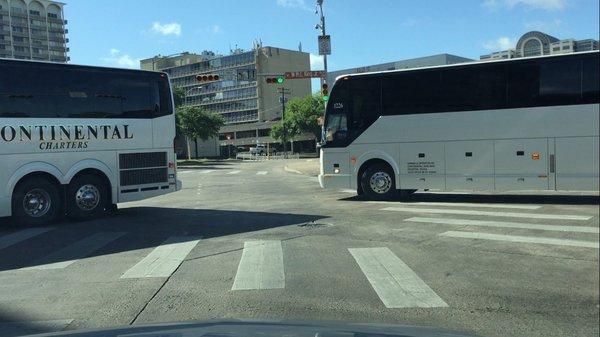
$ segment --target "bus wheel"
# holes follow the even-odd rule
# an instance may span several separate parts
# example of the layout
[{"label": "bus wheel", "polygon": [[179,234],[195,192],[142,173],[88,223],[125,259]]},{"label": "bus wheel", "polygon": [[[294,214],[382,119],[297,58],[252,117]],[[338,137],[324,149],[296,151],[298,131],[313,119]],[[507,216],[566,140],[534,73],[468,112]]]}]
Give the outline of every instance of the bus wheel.
[{"label": "bus wheel", "polygon": [[375,200],[388,200],[393,198],[396,194],[395,180],[393,170],[388,166],[384,164],[375,164],[368,167],[361,176],[361,185],[363,193],[368,199]]},{"label": "bus wheel", "polygon": [[58,186],[49,180],[42,177],[32,177],[18,184],[13,192],[12,203],[12,209],[13,217],[18,225],[30,225],[35,226],[45,224],[50,222],[57,218],[61,211],[61,194]]},{"label": "bus wheel", "polygon": [[84,220],[94,218],[103,214],[108,204],[108,189],[104,181],[98,177],[93,175],[85,174],[76,177],[69,185],[67,191],[67,203],[68,216],[73,219],[80,220]]}]

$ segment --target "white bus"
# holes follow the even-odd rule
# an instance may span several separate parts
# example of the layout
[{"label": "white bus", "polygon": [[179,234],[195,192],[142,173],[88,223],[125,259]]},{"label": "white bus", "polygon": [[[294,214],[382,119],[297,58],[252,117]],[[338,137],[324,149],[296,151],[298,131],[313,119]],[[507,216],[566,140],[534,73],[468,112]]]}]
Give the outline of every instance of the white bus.
[{"label": "white bus", "polygon": [[407,70],[347,75],[336,79],[326,109],[319,181],[322,188],[351,188],[371,199],[388,199],[397,193],[408,194],[420,189],[455,190],[495,190],[500,191],[523,190],[572,190],[599,191],[599,52],[589,52],[564,55],[486,62],[481,62]]},{"label": "white bus", "polygon": [[64,214],[72,218],[83,219],[97,216],[117,203],[138,200],[176,191],[180,188],[176,175],[176,160],[174,152],[175,122],[173,103],[168,77],[164,73],[1,59],[0,64],[0,217],[12,216],[16,223],[36,225],[46,223]]}]

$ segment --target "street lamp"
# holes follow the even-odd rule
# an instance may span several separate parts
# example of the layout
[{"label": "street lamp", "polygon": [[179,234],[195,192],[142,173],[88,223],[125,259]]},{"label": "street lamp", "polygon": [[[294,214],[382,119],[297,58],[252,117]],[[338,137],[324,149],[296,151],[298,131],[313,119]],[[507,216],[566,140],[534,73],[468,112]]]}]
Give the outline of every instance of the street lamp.
[{"label": "street lamp", "polygon": [[231,143],[230,145],[231,136],[232,135],[228,134],[227,133],[226,138],[228,142],[228,158],[231,158]]},{"label": "street lamp", "polygon": [[204,87],[202,86],[197,86],[193,87],[187,90],[185,94],[185,103],[187,103],[187,100],[188,96],[192,91],[201,89]]}]

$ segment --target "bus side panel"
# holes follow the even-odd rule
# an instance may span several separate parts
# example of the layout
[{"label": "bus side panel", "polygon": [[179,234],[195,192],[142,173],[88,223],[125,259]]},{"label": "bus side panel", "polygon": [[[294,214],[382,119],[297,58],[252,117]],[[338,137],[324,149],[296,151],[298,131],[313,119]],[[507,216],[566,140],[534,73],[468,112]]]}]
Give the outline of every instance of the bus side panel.
[{"label": "bus side panel", "polygon": [[446,158],[446,188],[449,190],[455,189],[466,190],[494,190],[494,143],[490,140],[483,140],[481,141],[461,141],[447,142],[445,146]]},{"label": "bus side panel", "polygon": [[540,138],[536,139],[521,139],[499,140],[494,140],[495,170],[495,184],[496,190],[547,190],[549,187],[548,168],[548,142],[546,138]]},{"label": "bus side panel", "polygon": [[599,137],[590,137],[556,138],[556,189],[560,190],[599,191],[599,149]]},{"label": "bus side panel", "polygon": [[400,160],[399,164],[400,168],[400,180],[399,189],[445,189],[445,171],[444,144],[440,142],[433,143],[427,142],[421,143],[406,143],[400,144]]}]

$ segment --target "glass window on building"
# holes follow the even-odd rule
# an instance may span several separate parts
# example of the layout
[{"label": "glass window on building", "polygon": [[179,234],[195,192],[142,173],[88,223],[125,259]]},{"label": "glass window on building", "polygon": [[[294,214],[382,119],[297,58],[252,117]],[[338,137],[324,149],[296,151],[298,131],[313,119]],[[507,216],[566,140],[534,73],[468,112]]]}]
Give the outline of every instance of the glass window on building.
[{"label": "glass window on building", "polygon": [[542,46],[540,41],[536,39],[531,39],[527,41],[526,41],[523,47],[523,53],[525,57],[540,55],[542,54]]},{"label": "glass window on building", "polygon": [[256,136],[256,130],[247,130],[243,131],[238,131],[236,134],[236,139],[253,138],[257,137]]}]

